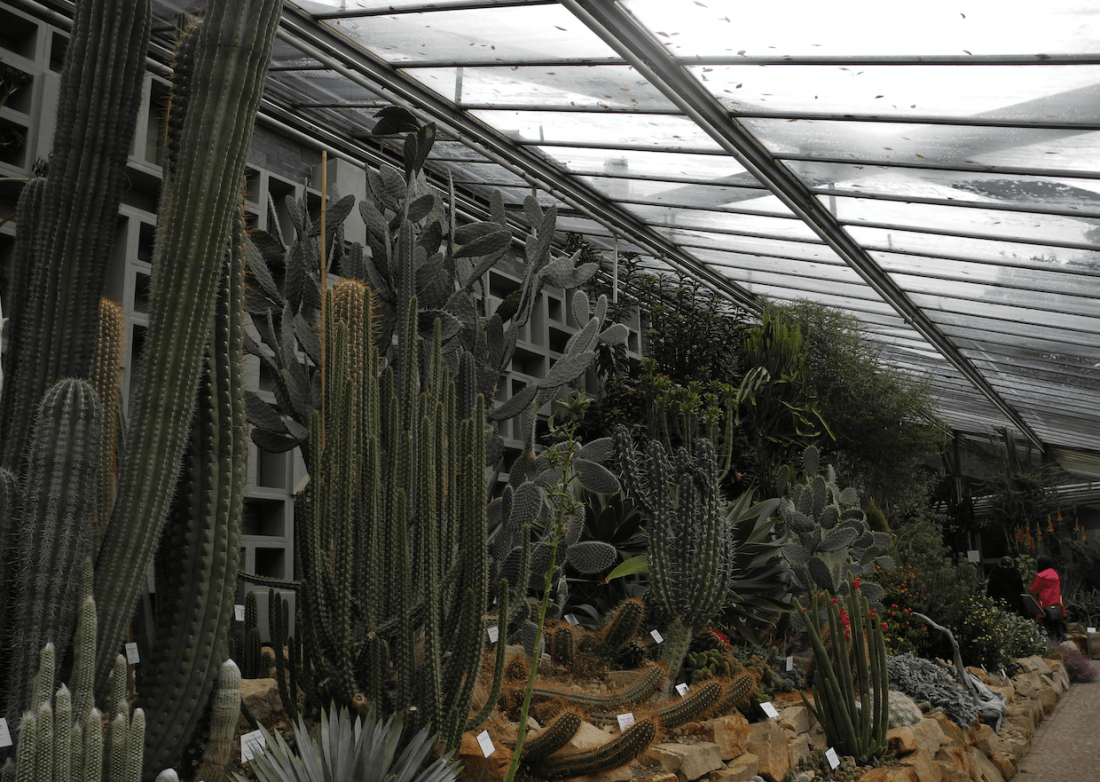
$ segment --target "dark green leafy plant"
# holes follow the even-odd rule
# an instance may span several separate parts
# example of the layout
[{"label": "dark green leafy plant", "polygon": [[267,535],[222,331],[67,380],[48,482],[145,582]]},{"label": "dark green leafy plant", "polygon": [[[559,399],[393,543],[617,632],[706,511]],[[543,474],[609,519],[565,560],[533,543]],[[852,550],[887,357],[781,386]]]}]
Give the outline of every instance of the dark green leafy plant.
[{"label": "dark green leafy plant", "polygon": [[[372,709],[365,717],[356,716],[353,721],[347,709],[337,709],[334,704],[327,713],[322,712],[320,726],[312,734],[302,718],[294,723],[295,749],[291,748],[279,732],[271,733],[263,726],[259,726],[267,746],[255,752],[251,766],[259,782],[332,782],[336,780],[354,780],[358,782],[448,782],[457,778],[459,764],[446,755],[432,760],[436,741],[425,727],[406,742],[402,741],[403,730],[402,715],[394,714],[383,722]],[[248,782],[247,778],[236,773],[237,782]]]}]

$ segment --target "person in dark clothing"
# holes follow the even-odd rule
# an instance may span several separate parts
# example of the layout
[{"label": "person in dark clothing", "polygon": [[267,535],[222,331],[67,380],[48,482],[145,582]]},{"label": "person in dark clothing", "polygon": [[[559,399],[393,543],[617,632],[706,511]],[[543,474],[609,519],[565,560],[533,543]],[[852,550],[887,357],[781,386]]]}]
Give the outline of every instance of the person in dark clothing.
[{"label": "person in dark clothing", "polygon": [[1003,603],[1008,610],[1022,616],[1026,616],[1021,598],[1025,591],[1021,574],[1015,566],[1011,556],[1004,556],[996,567],[990,572],[987,587],[987,594],[991,599]]}]

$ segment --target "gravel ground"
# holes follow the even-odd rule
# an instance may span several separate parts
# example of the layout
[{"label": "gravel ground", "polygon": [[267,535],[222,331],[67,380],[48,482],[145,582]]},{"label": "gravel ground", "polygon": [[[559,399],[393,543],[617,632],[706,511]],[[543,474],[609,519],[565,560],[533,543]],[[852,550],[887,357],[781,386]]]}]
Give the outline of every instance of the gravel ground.
[{"label": "gravel ground", "polygon": [[1052,716],[1041,725],[1034,735],[1030,754],[1021,761],[1016,779],[1026,782],[1100,782],[1100,682],[1074,684],[1057,705]]}]

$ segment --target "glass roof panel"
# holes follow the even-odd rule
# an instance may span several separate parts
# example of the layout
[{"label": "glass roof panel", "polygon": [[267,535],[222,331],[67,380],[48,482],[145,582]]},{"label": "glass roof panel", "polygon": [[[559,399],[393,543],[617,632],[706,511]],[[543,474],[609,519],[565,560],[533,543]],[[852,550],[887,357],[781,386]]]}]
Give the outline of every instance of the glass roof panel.
[{"label": "glass roof panel", "polygon": [[[880,299],[866,299],[828,293],[815,293],[811,295],[808,291],[798,288],[753,283],[745,286],[755,294],[773,299],[787,301],[811,300],[825,305],[842,309],[858,317],[861,313],[880,314],[889,314],[895,312],[891,307]],[[727,277],[731,270],[719,267],[713,267]]]},{"label": "glass roof panel", "polygon": [[1009,120],[1042,120],[1054,115],[1058,122],[1096,122],[1100,115],[1100,66],[970,66],[962,68],[950,65],[897,66],[853,65],[793,65],[778,67],[762,67],[754,65],[701,65],[688,68],[719,101],[732,112],[797,112],[866,115],[878,117],[940,117]]},{"label": "glass roof panel", "polygon": [[[936,297],[936,309],[959,309],[978,314],[984,309],[992,314],[1023,309],[1023,313],[1012,313],[1022,322],[1050,322],[1051,318],[1073,315],[1086,317],[1076,321],[1083,330],[1087,330],[1090,323],[1100,335],[1100,300],[1093,296],[1083,295],[1071,296],[977,284],[955,280],[945,280],[914,275],[892,274],[893,278],[906,292]],[[997,309],[1006,306],[1009,310]]]},{"label": "glass roof panel", "polygon": [[[1091,296],[1088,286],[1097,286],[1100,290],[1100,269],[1093,274],[1069,273],[1011,266],[939,259],[895,253],[872,251],[870,256],[885,270],[891,273],[916,275],[1034,291],[1065,294],[1071,296]],[[1012,295],[1010,291],[1003,291],[1000,295]]]},{"label": "glass roof panel", "polygon": [[[357,11],[366,12],[374,12],[390,10],[396,11],[425,5],[424,0],[293,0],[294,4],[313,14],[352,13]],[[449,5],[460,4],[464,6],[477,5],[492,6],[497,0],[437,0],[431,4],[436,7],[445,8]],[[537,2],[540,0],[514,0],[514,2]]]},{"label": "glass roof panel", "polygon": [[1087,272],[1100,271],[1100,251],[1072,248],[1061,248],[1048,245],[1019,243],[996,239],[982,239],[931,234],[909,231],[891,231],[879,228],[848,226],[848,233],[866,248],[871,250],[908,252],[948,258],[967,259],[1009,265],[1020,265]]},{"label": "glass roof panel", "polygon": [[667,227],[678,227],[729,231],[741,233],[761,234],[777,238],[816,238],[815,234],[800,220],[762,216],[725,213],[634,204],[623,204],[624,208],[648,222]]},{"label": "glass roof panel", "polygon": [[682,149],[695,150],[719,150],[718,144],[693,122],[682,116],[647,114],[638,115],[573,113],[538,111],[514,111],[472,110],[470,114],[510,138],[522,141],[544,142],[550,145],[557,143],[571,143],[585,145],[618,145],[677,151]]},{"label": "glass roof panel", "polygon": [[[1100,317],[1088,316],[1063,311],[1034,309],[1027,306],[1027,301],[1021,301],[1019,305],[969,299],[954,299],[941,294],[927,294],[912,291],[909,297],[932,318],[949,313],[963,314],[1012,322],[1022,328],[1031,328],[1038,325],[1046,325],[1061,330],[1078,332],[1087,335],[1100,334]],[[1073,339],[1072,335],[1064,334],[1063,338]]]},{"label": "glass roof panel", "polygon": [[604,174],[621,177],[636,177],[704,182],[714,184],[732,184],[759,185],[754,177],[730,156],[629,150],[591,149],[540,145],[537,149],[568,171],[577,174],[597,175]]},{"label": "glass roof panel", "polygon": [[784,119],[742,118],[741,122],[776,156],[809,156],[853,159],[870,163],[935,164],[961,170],[992,166],[1040,169],[1056,174],[1061,171],[1097,171],[1100,164],[1100,133],[1070,130],[887,123],[862,123],[826,120],[806,120],[794,122]]},{"label": "glass roof panel", "polygon": [[928,169],[800,161],[789,161],[786,165],[805,184],[815,190],[849,192],[854,195],[874,194],[964,201],[1024,207],[1054,208],[1083,211],[1093,215],[1100,214],[1100,181],[1084,179],[947,171]]},{"label": "glass roof panel", "polygon": [[853,270],[846,265],[838,263],[825,263],[801,260],[795,260],[770,256],[740,253],[704,248],[693,249],[693,254],[710,263],[750,271],[774,271],[792,275],[823,279],[842,279],[852,281],[860,279]]},{"label": "glass roof panel", "polygon": [[1062,334],[1057,331],[1033,326],[1022,330],[1015,324],[980,318],[961,320],[957,317],[946,317],[939,320],[941,328],[959,346],[971,346],[977,350],[989,349],[1004,352],[1026,351],[1057,356],[1069,363],[1079,358],[1100,362],[1100,344],[1079,340],[1076,334]]},{"label": "glass roof panel", "polygon": [[860,299],[878,302],[878,297],[871,289],[860,281],[855,283],[826,279],[815,279],[803,277],[794,277],[781,273],[763,272],[709,263],[709,266],[755,292],[762,290],[755,286],[763,286],[769,289],[782,289],[794,291],[801,297],[817,300],[819,295],[826,295],[851,299]]},{"label": "glass roof panel", "polygon": [[307,104],[326,103],[347,103],[373,105],[390,105],[390,101],[379,94],[371,91],[355,82],[342,76],[331,70],[302,70],[298,71],[276,71],[269,74],[269,80],[279,85],[293,94],[298,102]]},{"label": "glass roof panel", "polygon": [[764,238],[713,233],[654,225],[655,230],[684,247],[695,248],[699,247],[745,253],[777,256],[844,264],[843,260],[826,244],[811,242],[798,242]]},{"label": "glass roof panel", "polygon": [[326,20],[326,24],[384,60],[394,63],[426,61],[460,64],[481,61],[518,62],[533,60],[609,59],[616,56],[613,50],[563,7],[556,5],[533,5],[525,7],[509,6]]},{"label": "glass roof panel", "polygon": [[655,180],[626,179],[611,177],[578,177],[585,183],[613,200],[649,202],[664,206],[721,210],[730,209],[794,216],[790,208],[767,190],[699,184],[688,184]]},{"label": "glass roof panel", "polygon": [[[1069,329],[1058,321],[1070,319],[1045,314],[1040,323],[1034,322],[1035,317],[1022,321],[1017,317],[1027,312],[1025,308],[1001,307],[994,305],[973,305],[965,307],[965,312],[942,310],[929,305],[943,301],[937,297],[917,296],[925,307],[925,311],[930,320],[942,327],[945,333],[966,336],[969,328],[993,342],[1001,341],[1011,344],[1021,344],[1042,349],[1044,342],[1052,343],[1050,348],[1061,350],[1072,356],[1073,340],[1081,340],[1083,332],[1088,338],[1089,332]],[[992,317],[992,308],[1009,317]],[[962,327],[962,332],[953,327]]]},{"label": "glass roof panel", "polygon": [[1003,349],[999,347],[967,347],[960,344],[961,353],[976,361],[984,361],[999,368],[998,371],[1010,372],[1052,382],[1059,382],[1076,387],[1089,387],[1100,388],[1100,366],[1083,358],[1067,356],[1015,348]]},{"label": "glass roof panel", "polygon": [[1066,217],[976,208],[851,198],[819,195],[817,199],[844,223],[872,223],[930,229],[940,231],[987,235],[991,238],[1010,237],[1026,240],[1072,243],[1093,243],[1100,239],[1100,218]]},{"label": "glass roof panel", "polygon": [[448,161],[439,163],[437,167],[441,170],[450,171],[456,182],[471,182],[496,186],[529,186],[527,182],[520,176],[499,165],[490,163],[472,163]]},{"label": "glass roof panel", "polygon": [[896,6],[876,0],[848,0],[841,15],[835,5],[814,0],[792,0],[782,5],[782,23],[777,23],[775,5],[749,4],[735,0],[709,0],[697,3],[670,3],[665,0],[623,0],[623,5],[643,24],[656,33],[672,54],[680,56],[739,54],[758,56],[890,55],[899,53],[927,55],[1042,54],[1100,50],[1100,33],[1095,23],[1096,6],[1093,0],[1047,0],[1041,13],[1009,13],[1001,0],[970,0],[962,10],[954,0],[928,0],[901,16]]},{"label": "glass roof panel", "polygon": [[533,108],[613,108],[621,111],[674,110],[674,105],[633,69],[626,65],[577,66],[555,65],[445,68],[412,68],[405,70],[405,74],[459,105],[483,105],[529,106]]}]

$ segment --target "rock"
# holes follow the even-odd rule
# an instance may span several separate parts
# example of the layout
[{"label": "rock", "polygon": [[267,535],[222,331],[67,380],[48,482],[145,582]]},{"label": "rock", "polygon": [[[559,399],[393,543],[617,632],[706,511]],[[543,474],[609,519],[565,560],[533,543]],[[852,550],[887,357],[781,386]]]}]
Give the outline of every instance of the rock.
[{"label": "rock", "polygon": [[1043,658],[1038,656],[1027,658],[1031,666],[1031,670],[1041,674],[1050,674],[1050,668],[1047,661]]},{"label": "rock", "polygon": [[966,748],[955,746],[950,747],[943,747],[935,754],[935,760],[941,771],[941,782],[970,782],[970,773],[971,765]]},{"label": "rock", "polygon": [[949,743],[953,743],[964,747],[969,745],[969,732],[958,725],[943,713],[938,713],[931,716],[939,725],[942,731]]},{"label": "rock", "polygon": [[[277,680],[273,678],[262,678],[260,679],[242,679],[240,687],[242,702],[257,722],[270,729],[278,722],[285,719],[285,714],[280,696],[278,691]],[[243,715],[239,720],[238,725],[248,725]]]},{"label": "rock", "polygon": [[998,770],[1005,780],[1011,779],[1017,772],[1017,765],[1015,757],[1005,752],[997,752],[989,759]]},{"label": "rock", "polygon": [[476,737],[481,731],[469,731],[463,734],[457,760],[462,764],[462,771],[458,779],[462,782],[502,782],[506,776],[512,757],[512,752],[504,747],[496,744],[496,750],[486,759]]},{"label": "rock", "polygon": [[662,770],[647,775],[643,777],[636,778],[635,782],[678,782],[678,779],[675,773]]},{"label": "rock", "polygon": [[610,742],[614,737],[589,722],[581,722],[580,727],[571,739],[563,747],[551,754],[552,757],[565,757],[602,746]]},{"label": "rock", "polygon": [[[634,778],[632,764],[627,764],[619,767],[594,774],[584,775],[570,778],[570,782],[631,782]],[[676,782],[676,778],[674,774],[670,779],[670,782]]]},{"label": "rock", "polygon": [[1031,698],[1035,697],[1035,689],[1030,680],[1027,674],[1019,674],[1013,678],[1013,683],[1017,698]]},{"label": "rock", "polygon": [[799,734],[808,732],[812,724],[816,721],[809,709],[804,705],[797,705],[782,710],[777,721],[780,726],[785,727]]},{"label": "rock", "polygon": [[811,748],[814,750],[824,750],[828,748],[828,741],[823,726],[819,723],[815,722],[810,732]]},{"label": "rock", "polygon": [[992,727],[986,724],[982,724],[977,728],[970,731],[970,743],[977,748],[988,758],[992,757],[1000,748],[1001,740],[997,733],[993,731]]},{"label": "rock", "polygon": [[750,782],[759,772],[759,757],[749,752],[745,752],[729,763],[726,769],[714,772],[707,778],[713,782]]},{"label": "rock", "polygon": [[789,739],[788,747],[789,755],[789,763],[792,768],[796,767],[800,760],[809,756],[811,752],[811,744],[809,735],[805,733],[799,733]]},{"label": "rock", "polygon": [[859,777],[859,782],[919,782],[915,769],[905,766],[897,765],[899,766],[885,766],[873,769]]},{"label": "rock", "polygon": [[643,753],[640,759],[644,765],[656,765],[666,771],[675,773],[679,782],[688,782],[699,779],[710,772],[722,769],[724,765],[717,745],[710,742],[701,742],[696,744],[685,745],[672,743],[665,743],[652,746]]},{"label": "rock", "polygon": [[614,691],[624,688],[634,683],[640,676],[643,671],[639,670],[632,670],[610,671],[607,674],[607,683],[609,688]]},{"label": "rock", "polygon": [[788,740],[785,731],[773,721],[768,721],[751,725],[748,751],[759,757],[759,768],[757,773],[770,782],[779,782],[790,768]]},{"label": "rock", "polygon": [[1059,698],[1059,693],[1053,688],[1045,687],[1039,690],[1039,701],[1042,706],[1042,711],[1044,716],[1050,716],[1058,702]]},{"label": "rock", "polygon": [[1091,659],[1100,659],[1100,633],[1088,633],[1088,657]]},{"label": "rock", "polygon": [[910,727],[916,741],[917,747],[926,749],[935,754],[947,740],[939,723],[934,718],[925,718]]},{"label": "rock", "polygon": [[716,744],[719,748],[720,755],[723,761],[727,761],[737,757],[747,750],[750,732],[749,724],[743,715],[738,713],[708,720],[700,724],[700,734],[706,741]]},{"label": "rock", "polygon": [[901,766],[912,768],[916,773],[918,782],[942,782],[942,771],[935,761],[933,753],[926,749],[919,749],[899,760]]},{"label": "rock", "polygon": [[897,756],[903,756],[913,752],[917,749],[917,741],[911,726],[902,726],[888,730],[887,734],[888,748],[892,752]]},{"label": "rock", "polygon": [[991,685],[990,689],[1004,697],[1007,704],[1012,703],[1015,698],[1015,688],[1011,685],[1011,680],[1006,680],[1009,682],[1004,685]]},{"label": "rock", "polygon": [[1004,778],[996,766],[975,747],[971,747],[967,749],[967,755],[971,765],[971,779],[975,782],[1004,782]]}]

